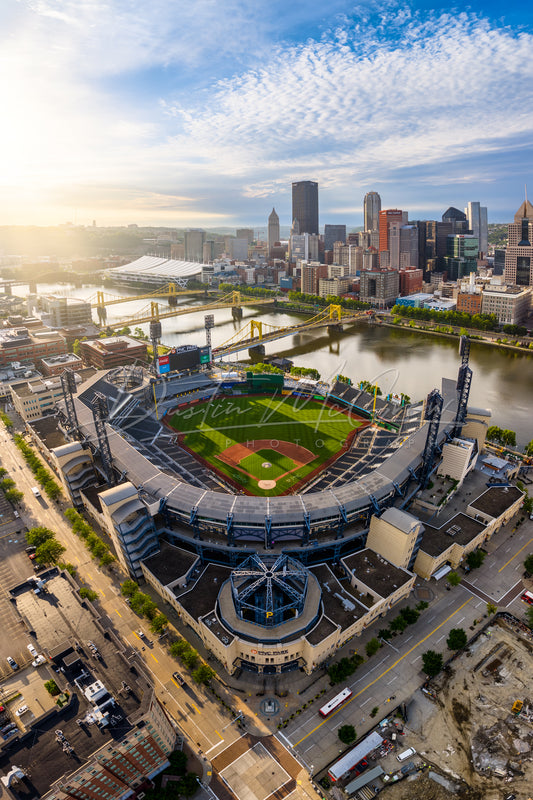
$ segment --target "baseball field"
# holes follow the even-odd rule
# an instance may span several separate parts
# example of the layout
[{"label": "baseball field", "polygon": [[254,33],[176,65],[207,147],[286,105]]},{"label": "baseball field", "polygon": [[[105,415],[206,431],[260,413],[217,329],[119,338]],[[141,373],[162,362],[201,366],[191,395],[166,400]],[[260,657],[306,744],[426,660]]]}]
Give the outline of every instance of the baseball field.
[{"label": "baseball field", "polygon": [[325,401],[293,396],[238,396],[229,398],[222,398],[177,409],[166,422],[180,434],[180,443],[214,469],[252,495],[273,496],[285,493],[323,465],[342,453],[353,434],[365,421]]}]

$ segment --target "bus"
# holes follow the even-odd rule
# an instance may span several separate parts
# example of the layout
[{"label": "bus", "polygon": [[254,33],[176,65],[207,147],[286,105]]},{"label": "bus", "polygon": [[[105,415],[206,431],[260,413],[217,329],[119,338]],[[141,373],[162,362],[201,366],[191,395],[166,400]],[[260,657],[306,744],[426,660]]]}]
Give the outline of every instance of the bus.
[{"label": "bus", "polygon": [[521,600],[531,605],[533,605],[533,594],[531,591],[527,590],[521,595]]},{"label": "bus", "polygon": [[352,696],[352,692],[349,688],[345,688],[337,695],[322,707],[319,710],[319,714],[324,717],[326,717],[331,713],[338,708],[347,700]]}]

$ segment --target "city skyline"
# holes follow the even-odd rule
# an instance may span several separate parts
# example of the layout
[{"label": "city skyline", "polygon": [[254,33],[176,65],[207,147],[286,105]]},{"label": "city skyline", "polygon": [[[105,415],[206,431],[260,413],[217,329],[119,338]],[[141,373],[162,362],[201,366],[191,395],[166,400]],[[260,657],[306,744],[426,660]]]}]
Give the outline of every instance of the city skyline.
[{"label": "city skyline", "polygon": [[408,4],[332,0],[326,11],[320,3],[295,2],[289,11],[284,4],[233,0],[219,7],[206,0],[195,0],[185,8],[178,2],[59,0],[6,0],[0,11],[3,32],[2,81],[2,224],[54,225],[69,221],[88,226],[94,218],[99,225],[236,226],[243,224],[265,229],[273,205],[283,227],[291,225],[291,184],[296,181],[317,181],[320,193],[319,224],[363,225],[363,196],[372,190],[381,194],[382,208],[404,208],[412,219],[438,219],[449,205],[462,208],[473,199],[488,208],[488,222],[510,222],[523,195],[533,157],[533,114],[529,100],[533,14],[515,0],[502,9],[492,2],[470,4],[469,11],[433,8],[423,0]]}]

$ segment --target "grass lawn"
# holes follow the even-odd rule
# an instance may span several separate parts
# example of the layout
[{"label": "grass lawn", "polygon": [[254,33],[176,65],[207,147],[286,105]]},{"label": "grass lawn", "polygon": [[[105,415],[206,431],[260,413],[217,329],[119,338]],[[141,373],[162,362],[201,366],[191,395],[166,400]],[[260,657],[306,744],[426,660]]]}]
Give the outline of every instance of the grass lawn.
[{"label": "grass lawn", "polygon": [[[247,490],[259,495],[276,495],[280,494],[340,450],[343,442],[351,431],[361,425],[362,421],[356,417],[348,415],[320,401],[289,396],[285,397],[243,396],[222,399],[195,405],[177,411],[170,420],[170,425],[177,431],[185,435],[185,444],[205,459],[216,469],[241,483]],[[296,472],[279,481],[275,489],[270,491],[261,491],[256,483],[217,459],[217,455],[232,445],[260,439],[273,441],[287,441],[305,448],[315,454],[315,459]],[[257,453],[243,460],[254,468],[240,464],[243,468],[260,478],[271,479],[293,468],[292,460],[269,449],[264,458]],[[265,460],[274,464],[270,470],[262,469],[260,465]]]},{"label": "grass lawn", "polygon": [[[258,479],[264,479],[275,480],[281,475],[291,470],[295,467],[295,463],[289,457],[285,456],[274,450],[260,450],[243,459],[239,464],[240,467]],[[263,462],[269,462],[272,466],[268,468],[262,467]]]}]

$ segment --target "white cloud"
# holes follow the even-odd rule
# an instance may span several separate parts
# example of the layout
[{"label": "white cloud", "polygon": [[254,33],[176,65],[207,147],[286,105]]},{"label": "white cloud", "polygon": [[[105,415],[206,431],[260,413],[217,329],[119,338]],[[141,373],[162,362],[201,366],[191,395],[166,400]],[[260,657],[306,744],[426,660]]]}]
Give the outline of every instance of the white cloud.
[{"label": "white cloud", "polygon": [[[0,20],[5,34],[0,54],[1,86],[0,175],[6,200],[3,218],[6,223],[34,208],[57,214],[61,192],[67,205],[83,205],[82,192],[86,191],[88,216],[117,211],[114,220],[141,221],[143,211],[153,220],[158,213],[194,223],[221,215],[247,220],[247,212],[287,196],[293,179],[317,179],[332,209],[350,208],[363,187],[380,188],[403,178],[406,192],[416,184],[421,195],[434,184],[490,182],[501,177],[496,166],[503,154],[531,146],[533,126],[531,33],[512,31],[469,14],[423,16],[393,2],[359,5],[357,15],[336,17],[322,36],[296,44],[278,41],[272,30],[283,1],[207,0],[8,0],[0,10]],[[415,201],[405,196],[406,207]]]},{"label": "white cloud", "polygon": [[[383,176],[401,167],[430,164],[471,153],[496,152],[533,130],[533,106],[530,101],[533,64],[529,56],[533,43],[531,34],[514,35],[506,29],[492,29],[487,22],[461,13],[457,18],[445,15],[422,21],[407,15],[382,18],[378,29],[356,27],[337,29],[332,40],[313,41],[297,47],[277,49],[270,61],[259,68],[219,83],[199,107],[174,106],[174,112],[182,117],[183,131],[176,144],[193,156],[208,152],[222,174],[244,178],[247,195],[258,196],[276,192],[280,182],[306,175],[331,185],[349,181],[367,172]],[[389,38],[383,39],[380,30],[387,31]]]}]

